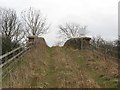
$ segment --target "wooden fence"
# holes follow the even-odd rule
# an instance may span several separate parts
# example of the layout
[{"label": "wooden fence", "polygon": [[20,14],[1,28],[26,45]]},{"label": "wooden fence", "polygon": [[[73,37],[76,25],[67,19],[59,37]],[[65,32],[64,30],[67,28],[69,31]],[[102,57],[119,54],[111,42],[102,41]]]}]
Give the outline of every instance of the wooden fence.
[{"label": "wooden fence", "polygon": [[33,46],[33,43],[27,43],[29,44],[22,45],[19,47],[1,56],[0,57],[0,69],[2,69],[2,73],[1,71],[0,74],[3,74],[1,75],[3,79],[8,73],[9,72],[15,67],[13,65],[10,69],[9,66],[14,60],[20,56],[29,49]]}]

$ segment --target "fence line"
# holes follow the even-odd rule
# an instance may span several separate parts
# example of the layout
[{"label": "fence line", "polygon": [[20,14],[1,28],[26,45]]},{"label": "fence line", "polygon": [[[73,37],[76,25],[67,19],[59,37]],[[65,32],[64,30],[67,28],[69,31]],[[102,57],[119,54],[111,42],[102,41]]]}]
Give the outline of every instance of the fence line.
[{"label": "fence line", "polygon": [[[24,53],[26,51],[32,47],[33,43],[30,42],[30,43],[23,45],[5,54],[1,56],[0,57],[1,65],[0,63],[0,68],[4,69],[2,68],[4,67],[5,68],[4,73],[2,71],[0,74],[2,74],[2,79],[5,78],[5,77],[8,73],[9,72],[15,67],[13,66],[12,65],[12,69],[8,71],[7,68],[8,70],[9,66],[8,64],[13,61],[14,61],[14,59],[18,57]],[[8,66],[7,67],[7,65],[8,65]],[[6,73],[6,74],[5,75],[5,73]]]}]

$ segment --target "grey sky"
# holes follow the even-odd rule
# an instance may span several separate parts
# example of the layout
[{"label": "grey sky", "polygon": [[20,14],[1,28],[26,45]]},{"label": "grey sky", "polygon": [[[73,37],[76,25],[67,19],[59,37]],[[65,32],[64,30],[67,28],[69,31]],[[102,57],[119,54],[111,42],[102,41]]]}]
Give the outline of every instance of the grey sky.
[{"label": "grey sky", "polygon": [[76,22],[82,25],[86,25],[88,26],[87,31],[88,29],[88,36],[95,36],[100,35],[104,38],[108,40],[112,40],[117,39],[118,29],[118,1],[120,0],[0,0],[0,6],[3,7],[12,8],[16,10],[19,14],[22,10],[28,9],[29,7],[33,7],[37,9],[40,9],[43,14],[43,15],[47,16],[48,20],[48,22],[52,24],[50,29],[51,31],[51,32],[45,36],[45,38],[49,46],[54,45],[54,43],[59,39],[56,39],[57,34],[56,33],[58,29],[59,28],[57,28],[59,24],[63,24],[67,22]]}]

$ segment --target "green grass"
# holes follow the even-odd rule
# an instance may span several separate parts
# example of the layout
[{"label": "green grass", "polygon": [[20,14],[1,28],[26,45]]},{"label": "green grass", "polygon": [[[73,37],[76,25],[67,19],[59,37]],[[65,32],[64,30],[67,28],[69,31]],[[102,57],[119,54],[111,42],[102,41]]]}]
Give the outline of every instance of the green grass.
[{"label": "green grass", "polygon": [[57,81],[56,76],[55,65],[54,61],[52,57],[53,57],[52,54],[52,49],[50,47],[48,50],[48,61],[47,59],[48,63],[47,78],[47,81],[46,79],[48,86],[48,87],[53,88],[53,87],[57,87]]}]

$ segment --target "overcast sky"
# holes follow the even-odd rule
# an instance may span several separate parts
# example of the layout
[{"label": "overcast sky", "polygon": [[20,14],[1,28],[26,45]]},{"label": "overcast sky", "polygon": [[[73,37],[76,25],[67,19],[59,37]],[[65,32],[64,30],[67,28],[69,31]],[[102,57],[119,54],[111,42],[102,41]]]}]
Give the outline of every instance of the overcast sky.
[{"label": "overcast sky", "polygon": [[100,35],[104,38],[108,40],[112,40],[117,39],[118,31],[118,1],[120,0],[0,0],[0,6],[3,7],[11,8],[15,9],[18,13],[18,14],[23,10],[27,9],[30,7],[32,7],[36,9],[40,9],[43,14],[43,15],[47,16],[48,20],[48,22],[52,24],[50,29],[51,31],[50,33],[45,36],[45,38],[49,46],[54,45],[54,43],[59,39],[56,39],[57,35],[56,33],[58,29],[58,25],[61,24],[63,24],[67,22],[75,22],[80,24],[81,25],[87,25],[88,36],[96,36]]}]

